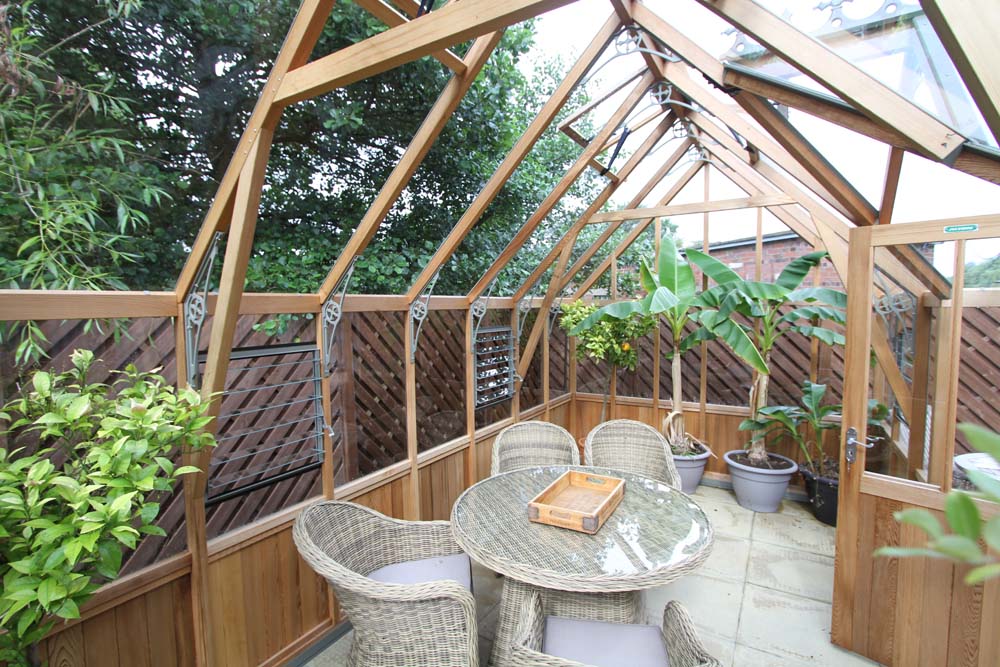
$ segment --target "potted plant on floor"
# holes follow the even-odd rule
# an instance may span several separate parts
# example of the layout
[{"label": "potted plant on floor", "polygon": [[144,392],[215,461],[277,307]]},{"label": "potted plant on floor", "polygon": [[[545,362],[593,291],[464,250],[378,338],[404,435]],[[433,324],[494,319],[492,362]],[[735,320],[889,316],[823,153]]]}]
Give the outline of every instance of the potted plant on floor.
[{"label": "potted plant on floor", "polygon": [[[590,358],[600,362],[608,362],[610,366],[608,378],[608,391],[602,404],[601,423],[605,420],[608,398],[610,391],[611,380],[619,367],[634,371],[638,361],[638,356],[633,344],[635,340],[648,334],[655,326],[655,320],[650,316],[638,315],[614,319],[592,318],[599,306],[585,303],[581,300],[561,305],[560,326],[577,339],[576,356],[580,361]],[[590,322],[585,328],[580,325],[585,321]]]},{"label": "potted plant on floor", "polygon": [[[699,297],[700,310],[694,315],[702,325],[723,340],[753,367],[754,375],[749,394],[750,419],[757,419],[759,411],[767,405],[767,398],[771,356],[777,342],[787,333],[796,332],[828,344],[844,344],[843,334],[822,326],[821,323],[845,323],[846,295],[840,291],[822,287],[800,288],[804,279],[827,255],[826,251],[813,252],[793,260],[783,269],[774,283],[745,280],[718,260],[696,250],[687,250],[688,258],[717,284]],[[755,511],[776,512],[790,480],[799,467],[790,458],[767,452],[764,438],[753,438],[748,449],[727,452],[725,458],[730,469],[735,493],[741,505]],[[742,322],[734,320],[733,316],[742,317]],[[754,350],[744,349],[748,344]]]},{"label": "potted plant on floor", "polygon": [[671,449],[675,464],[682,479],[683,492],[692,493],[700,482],[707,460],[712,454],[708,446],[686,431],[682,405],[683,396],[681,356],[701,341],[713,337],[707,329],[700,327],[688,332],[698,298],[693,270],[687,260],[680,254],[672,237],[668,235],[662,239],[655,272],[644,260],[640,265],[640,279],[646,294],[643,298],[613,303],[596,310],[577,324],[569,333],[579,336],[600,323],[626,321],[634,317],[661,317],[671,332],[671,346],[665,355],[671,362],[672,410],[662,423],[662,431]]},{"label": "potted plant on floor", "polygon": [[78,619],[81,605],[104,583],[118,577],[124,548],[134,549],[142,535],[165,535],[155,523],[160,510],[158,499],[172,490],[180,476],[198,469],[174,465],[172,456],[181,448],[199,449],[214,445],[214,437],[203,429],[213,419],[205,414],[209,405],[193,390],[174,391],[161,377],[129,367],[113,385],[87,382],[87,374],[93,362],[92,352],[77,350],[72,355],[73,369],[60,375],[36,371],[24,396],[9,402],[0,413],[0,421],[7,422],[6,446],[0,449],[0,575],[4,579],[0,600],[0,663],[19,666],[38,664],[36,646],[59,619]]}]

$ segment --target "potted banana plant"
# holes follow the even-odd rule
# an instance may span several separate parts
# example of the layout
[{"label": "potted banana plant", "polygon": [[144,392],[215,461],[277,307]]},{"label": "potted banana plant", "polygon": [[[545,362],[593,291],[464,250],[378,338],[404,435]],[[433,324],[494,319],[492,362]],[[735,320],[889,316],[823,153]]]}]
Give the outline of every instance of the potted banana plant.
[{"label": "potted banana plant", "polygon": [[[830,323],[843,324],[845,320],[846,293],[834,289],[818,287],[801,288],[802,281],[828,254],[824,251],[810,253],[793,260],[783,269],[774,283],[745,280],[719,261],[695,250],[687,250],[688,256],[716,285],[700,295],[695,318],[708,330],[724,341],[752,366],[754,375],[749,394],[750,420],[756,420],[767,403],[771,356],[776,345],[785,334],[795,332],[831,345],[844,344],[844,334],[821,325]],[[786,457],[766,451],[765,438],[752,438],[747,449],[727,452],[724,457],[729,466],[735,493],[740,504],[755,511],[776,512],[791,478],[798,470],[797,463]]]},{"label": "potted banana plant", "polygon": [[671,361],[671,411],[664,420],[661,428],[670,448],[681,479],[684,492],[692,494],[699,484],[708,459],[713,454],[708,446],[686,431],[682,406],[683,388],[681,357],[701,341],[712,338],[714,334],[701,326],[689,331],[699,299],[694,274],[689,262],[680,253],[673,238],[668,235],[662,239],[655,269],[644,260],[640,263],[640,279],[646,294],[643,298],[613,303],[596,310],[572,329],[570,333],[576,335],[592,328],[603,322],[627,320],[634,317],[660,317],[671,332],[671,345],[664,355]]}]

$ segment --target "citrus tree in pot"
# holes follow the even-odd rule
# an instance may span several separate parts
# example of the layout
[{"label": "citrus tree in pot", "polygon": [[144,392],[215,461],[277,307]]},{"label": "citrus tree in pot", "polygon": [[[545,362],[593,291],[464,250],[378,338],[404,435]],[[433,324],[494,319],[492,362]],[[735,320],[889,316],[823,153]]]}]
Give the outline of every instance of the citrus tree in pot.
[{"label": "citrus tree in pot", "polygon": [[[845,343],[843,334],[821,325],[826,323],[844,324],[845,320],[846,295],[841,291],[820,287],[800,287],[807,274],[828,255],[825,251],[810,253],[793,260],[783,269],[774,283],[744,280],[731,269],[712,257],[690,249],[687,257],[717,284],[699,297],[700,310],[694,316],[703,326],[723,340],[753,367],[754,375],[749,394],[750,419],[755,421],[761,409],[767,407],[771,356],[777,344],[786,333],[795,332],[831,345]],[[748,449],[726,452],[726,458],[739,504],[757,511],[776,512],[790,480],[797,471],[797,463],[786,457],[766,451],[765,438],[752,438]]]},{"label": "citrus tree in pot", "polygon": [[182,448],[199,449],[214,445],[214,435],[203,430],[212,419],[206,413],[209,405],[192,389],[176,391],[159,376],[128,367],[112,385],[88,382],[87,375],[94,361],[92,352],[77,350],[72,355],[73,369],[57,375],[37,370],[23,396],[10,402],[0,412],[0,421],[7,422],[6,446],[0,449],[0,575],[4,581],[0,600],[0,663],[19,666],[38,664],[36,645],[60,619],[79,618],[80,607],[102,583],[115,579],[121,570],[123,549],[134,549],[142,535],[164,535],[156,523],[160,507],[157,500],[171,491],[179,478],[198,469],[174,465],[174,454]]},{"label": "citrus tree in pot", "polygon": [[[633,344],[638,339],[648,334],[655,326],[655,321],[652,317],[639,315],[616,319],[593,319],[598,309],[597,305],[577,300],[561,306],[560,326],[577,339],[576,356],[579,360],[591,359],[609,364],[608,387],[603,403],[600,420],[605,420],[611,381],[619,367],[634,371],[638,362],[638,355]],[[586,327],[581,326],[584,321],[591,322]]]},{"label": "citrus tree in pot", "polygon": [[[707,460],[711,454],[709,447],[687,432],[682,408],[683,386],[681,357],[699,342],[713,337],[713,333],[706,328],[699,327],[689,330],[699,301],[694,274],[690,265],[678,250],[672,236],[666,235],[662,240],[654,271],[644,260],[640,265],[640,279],[646,294],[643,298],[613,303],[596,310],[578,324],[569,333],[577,335],[605,322],[624,321],[637,316],[661,318],[671,332],[671,345],[665,355],[671,362],[672,409],[662,424],[663,433],[669,444],[686,493],[694,492],[700,482]],[[743,349],[748,349],[746,345],[736,344]]]}]

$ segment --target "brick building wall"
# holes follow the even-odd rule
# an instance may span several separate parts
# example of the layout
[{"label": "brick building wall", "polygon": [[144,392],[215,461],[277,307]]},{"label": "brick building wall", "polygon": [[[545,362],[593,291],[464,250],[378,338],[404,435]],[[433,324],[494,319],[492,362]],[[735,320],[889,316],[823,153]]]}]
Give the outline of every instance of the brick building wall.
[{"label": "brick building wall", "polygon": [[[783,233],[763,237],[761,281],[773,282],[788,263],[796,258],[813,251],[813,247],[800,237]],[[725,263],[745,279],[755,280],[755,258],[756,254],[755,239],[750,239],[720,243],[710,247],[710,254],[720,261]],[[821,263],[820,271],[821,285],[842,290],[843,285],[837,272],[828,258]],[[812,284],[810,276],[808,284]]]}]

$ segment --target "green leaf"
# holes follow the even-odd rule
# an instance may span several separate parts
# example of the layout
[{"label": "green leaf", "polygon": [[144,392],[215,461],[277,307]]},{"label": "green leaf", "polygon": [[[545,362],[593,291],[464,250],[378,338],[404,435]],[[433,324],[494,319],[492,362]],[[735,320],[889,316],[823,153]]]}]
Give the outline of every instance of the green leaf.
[{"label": "green leaf", "polygon": [[991,563],[993,564],[984,565],[974,568],[967,573],[964,579],[965,583],[971,586],[979,584],[988,579],[1000,577],[1000,563]]},{"label": "green leaf", "polygon": [[33,376],[32,380],[35,391],[42,397],[47,397],[51,394],[52,377],[47,373],[42,371],[38,371]]},{"label": "green leaf", "polygon": [[978,544],[967,537],[960,535],[945,535],[933,541],[929,546],[935,550],[952,558],[971,564],[977,564],[982,562],[983,556]]},{"label": "green leaf", "polygon": [[727,285],[742,282],[742,278],[733,270],[715,258],[695,249],[687,249],[685,253],[688,260],[698,266],[702,271],[719,285]]},{"label": "green leaf", "polygon": [[79,420],[90,408],[90,401],[89,397],[85,395],[80,395],[71,402],[66,411],[66,416],[69,420],[74,421]]},{"label": "green leaf", "polygon": [[652,272],[644,259],[640,264],[640,283],[647,293],[653,293],[658,287],[657,283],[653,276]]},{"label": "green leaf", "polygon": [[768,374],[769,370],[763,358],[754,343],[740,326],[728,318],[722,318],[717,311],[704,311],[699,314],[701,323],[726,344],[735,353],[759,373]]},{"label": "green leaf", "polygon": [[802,256],[791,261],[782,271],[774,283],[788,290],[795,290],[802,282],[811,269],[819,264],[829,254],[825,251],[817,251]]},{"label": "green leaf", "polygon": [[666,288],[680,299],[693,299],[696,293],[696,288],[694,275],[689,263],[680,254],[672,235],[668,234],[662,237],[658,261],[659,284]]},{"label": "green leaf", "polygon": [[50,605],[54,602],[62,599],[66,594],[66,589],[55,579],[50,577],[42,580],[38,588],[38,598],[39,602],[47,611],[50,610]]},{"label": "green leaf", "polygon": [[55,610],[54,614],[59,617],[65,619],[76,619],[80,617],[79,607],[75,601],[71,599],[67,599]]},{"label": "green leaf", "polygon": [[943,530],[939,522],[936,517],[926,510],[917,508],[910,508],[894,514],[896,520],[901,523],[912,525],[922,530],[933,538],[938,538],[943,536]]},{"label": "green leaf", "polygon": [[845,292],[829,288],[821,287],[810,287],[804,288],[796,289],[789,293],[789,300],[795,302],[813,302],[817,301],[839,309],[844,309],[847,305],[847,296]]},{"label": "green leaf", "polygon": [[649,312],[653,314],[657,314],[665,312],[674,308],[679,304],[678,298],[672,291],[665,287],[661,286],[653,292],[649,308]]},{"label": "green leaf", "polygon": [[987,545],[994,550],[1000,553],[1000,514],[993,517],[983,525],[982,536]]},{"label": "green leaf", "polygon": [[971,498],[966,493],[957,492],[947,494],[945,500],[945,516],[953,532],[974,541],[979,539],[981,528],[979,512]]},{"label": "green leaf", "polygon": [[923,557],[939,559],[946,558],[943,554],[928,548],[894,547],[881,547],[874,552],[875,556],[900,558],[911,557]]}]

